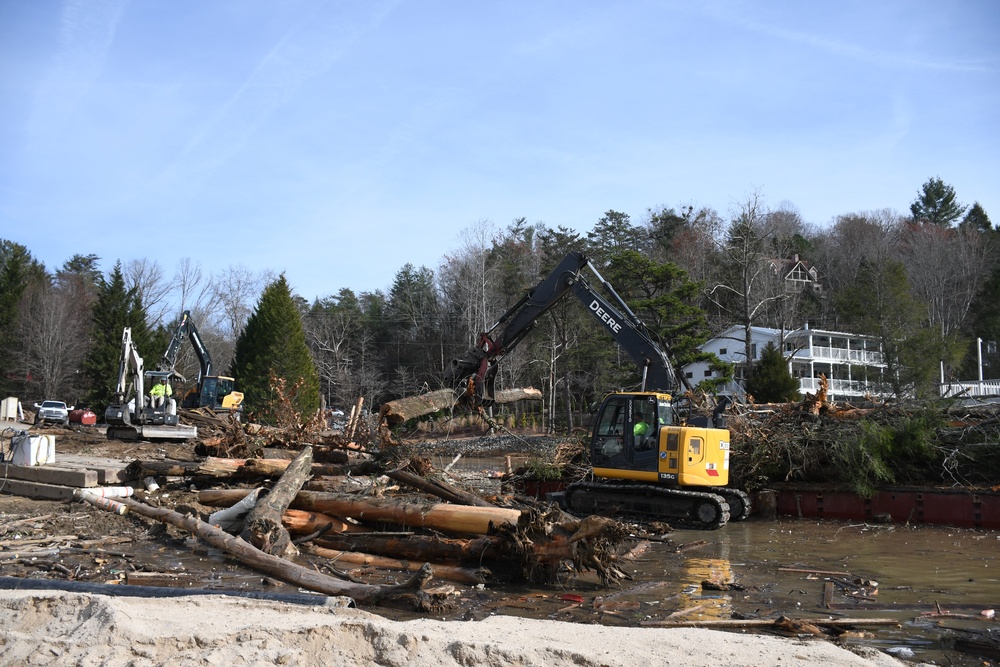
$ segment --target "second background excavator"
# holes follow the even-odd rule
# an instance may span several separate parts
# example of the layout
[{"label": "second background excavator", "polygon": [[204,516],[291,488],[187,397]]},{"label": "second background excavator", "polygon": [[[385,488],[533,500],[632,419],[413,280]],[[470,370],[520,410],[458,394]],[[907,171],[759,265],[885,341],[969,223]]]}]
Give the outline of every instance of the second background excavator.
[{"label": "second background excavator", "polygon": [[[641,377],[640,391],[610,393],[604,398],[596,417],[590,439],[591,475],[567,488],[563,501],[571,510],[586,514],[617,510],[653,516],[686,527],[716,529],[728,521],[745,519],[752,509],[747,493],[729,486],[730,437],[723,414],[725,404],[721,402],[710,417],[690,417],[671,394],[678,388],[673,366],[665,348],[582,253],[570,252],[547,278],[539,283],[495,323],[463,357],[452,361],[447,377],[471,403],[488,404],[494,395],[498,363],[530,332],[540,317],[571,293],[639,366]],[[583,273],[586,267],[609,295],[598,292]]]},{"label": "second background excavator", "polygon": [[242,413],[243,393],[235,391],[235,379],[227,376],[213,375],[213,364],[211,355],[203,342],[188,310],[184,310],[180,320],[174,331],[167,349],[159,363],[158,370],[171,373],[185,383],[186,379],[176,369],[180,348],[185,339],[189,339],[199,363],[199,373],[194,386],[186,392],[181,402],[181,407],[187,409],[206,407],[217,413],[233,414],[239,419]]}]

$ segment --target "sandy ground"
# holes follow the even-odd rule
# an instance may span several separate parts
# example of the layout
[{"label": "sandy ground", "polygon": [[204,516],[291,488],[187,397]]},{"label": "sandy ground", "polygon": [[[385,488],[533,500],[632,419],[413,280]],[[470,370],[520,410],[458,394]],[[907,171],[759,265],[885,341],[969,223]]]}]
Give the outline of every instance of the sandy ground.
[{"label": "sandy ground", "polygon": [[303,606],[218,596],[172,599],[117,598],[52,591],[1,591],[0,596],[0,665],[68,665],[114,667],[148,665],[195,666],[286,665],[326,667],[367,665],[419,667],[437,665],[515,667],[582,667],[647,665],[757,667],[799,665],[837,665],[897,667],[906,664],[870,648],[861,656],[823,640],[804,640],[696,629],[617,628],[495,616],[479,622],[393,621],[359,610]]}]

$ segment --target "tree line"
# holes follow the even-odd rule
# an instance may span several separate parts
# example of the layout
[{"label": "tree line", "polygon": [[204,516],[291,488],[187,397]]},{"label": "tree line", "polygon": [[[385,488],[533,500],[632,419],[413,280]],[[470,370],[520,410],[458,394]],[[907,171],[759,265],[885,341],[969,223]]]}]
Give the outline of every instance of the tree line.
[{"label": "tree line", "polygon": [[[437,267],[403,265],[387,289],[356,292],[346,286],[312,302],[291,293],[283,276],[236,267],[208,276],[186,259],[169,281],[155,260],[136,260],[101,273],[96,255],[72,257],[55,271],[46,270],[24,246],[0,239],[0,393],[37,399],[61,397],[102,410],[115,386],[122,327],[128,325],[146,362],[160,359],[179,314],[189,309],[219,369],[229,369],[253,409],[265,419],[274,375],[295,386],[300,406],[346,407],[362,396],[368,405],[441,387],[451,359],[462,355],[497,318],[549,273],[571,251],[583,251],[635,312],[668,347],[679,366],[705,357],[698,346],[734,325],[772,327],[790,332],[803,326],[875,336],[883,347],[892,391],[909,396],[933,396],[942,362],[950,379],[977,378],[977,339],[982,338],[986,375],[1000,373],[1000,234],[979,204],[961,205],[952,187],[934,177],[920,188],[907,216],[890,209],[842,214],[824,229],[806,223],[790,204],[769,208],[758,191],[746,196],[725,216],[708,207],[653,208],[639,221],[610,209],[586,232],[517,219],[501,229],[484,220],[463,230],[456,249],[442,257]],[[565,429],[606,391],[638,386],[638,369],[572,296],[554,307],[501,365],[497,387],[540,387],[543,405],[517,407],[517,420]],[[819,271],[821,289],[790,289],[776,260],[796,257]],[[713,378],[701,382],[705,390],[753,368],[735,369],[712,357]],[[189,349],[180,366],[196,376],[197,365]]]}]

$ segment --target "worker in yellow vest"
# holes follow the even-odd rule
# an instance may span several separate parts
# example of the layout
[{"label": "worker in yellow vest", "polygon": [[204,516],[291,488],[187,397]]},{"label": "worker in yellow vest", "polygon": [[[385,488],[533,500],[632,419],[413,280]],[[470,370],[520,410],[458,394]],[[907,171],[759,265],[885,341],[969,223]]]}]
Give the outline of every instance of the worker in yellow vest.
[{"label": "worker in yellow vest", "polygon": [[163,406],[167,399],[172,396],[172,388],[166,377],[162,377],[158,381],[150,390],[151,403],[152,407],[157,408]]}]

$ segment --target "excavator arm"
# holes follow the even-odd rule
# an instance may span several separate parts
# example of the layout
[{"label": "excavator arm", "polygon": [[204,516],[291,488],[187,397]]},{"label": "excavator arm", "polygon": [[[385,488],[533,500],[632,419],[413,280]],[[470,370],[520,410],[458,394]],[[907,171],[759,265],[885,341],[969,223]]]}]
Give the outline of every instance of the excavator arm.
[{"label": "excavator arm", "polygon": [[[119,372],[115,392],[115,402],[108,412],[117,412],[129,401],[129,381],[132,381],[137,404],[140,410],[145,397],[144,392],[144,377],[143,362],[132,340],[131,333],[131,328],[126,327],[123,331],[122,346],[120,355]],[[124,412],[127,421],[128,409]]]},{"label": "excavator arm", "polygon": [[183,343],[185,338],[189,339],[198,359],[200,368],[199,372],[198,385],[200,386],[203,378],[211,376],[212,366],[211,356],[200,337],[198,331],[191,318],[190,311],[186,310],[182,315],[181,320],[176,328],[166,351],[158,366],[158,370],[172,372],[177,375],[175,368],[180,347]]},{"label": "excavator arm", "polygon": [[[508,353],[534,328],[540,317],[572,293],[637,364],[642,372],[643,386],[668,391],[675,387],[675,375],[665,350],[584,254],[571,251],[552,272],[500,318],[489,331],[480,334],[478,343],[461,358],[452,361],[446,377],[467,396],[486,403],[492,400],[498,362]],[[607,298],[596,290],[581,272],[586,266],[612,298]]]}]

